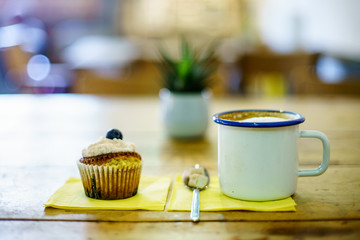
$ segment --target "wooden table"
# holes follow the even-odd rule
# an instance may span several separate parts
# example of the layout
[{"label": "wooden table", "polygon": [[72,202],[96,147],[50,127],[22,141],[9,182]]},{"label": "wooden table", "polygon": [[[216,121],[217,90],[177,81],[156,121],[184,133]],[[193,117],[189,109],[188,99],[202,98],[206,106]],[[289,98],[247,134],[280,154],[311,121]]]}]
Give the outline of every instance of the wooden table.
[{"label": "wooden table", "polygon": [[[285,109],[302,113],[307,117],[300,129],[314,129],[322,131],[328,136],[331,146],[331,156],[330,165],[326,173],[318,177],[300,178],[298,182],[298,190],[293,197],[298,205],[296,212],[253,212],[247,211],[201,212],[201,222],[197,224],[190,222],[188,212],[148,211],[74,211],[46,208],[42,204],[71,176],[79,176],[75,161],[79,158],[82,148],[95,141],[109,129],[115,127],[121,129],[126,139],[136,144],[144,159],[143,174],[157,176],[174,176],[190,165],[199,163],[207,167],[212,175],[217,175],[217,125],[209,120],[209,127],[205,139],[190,141],[171,140],[167,137],[161,123],[158,97],[113,97],[82,95],[0,95],[0,239],[109,239],[113,238],[140,239],[180,239],[184,238],[205,239],[266,239],[287,238],[308,239],[360,239],[360,98],[336,97],[321,98],[315,97],[293,97],[274,99],[263,99],[232,97],[213,98],[210,104],[212,113],[234,109],[259,108]],[[319,163],[321,156],[321,143],[315,140],[303,139],[299,142],[300,154],[300,168],[313,168]]]}]

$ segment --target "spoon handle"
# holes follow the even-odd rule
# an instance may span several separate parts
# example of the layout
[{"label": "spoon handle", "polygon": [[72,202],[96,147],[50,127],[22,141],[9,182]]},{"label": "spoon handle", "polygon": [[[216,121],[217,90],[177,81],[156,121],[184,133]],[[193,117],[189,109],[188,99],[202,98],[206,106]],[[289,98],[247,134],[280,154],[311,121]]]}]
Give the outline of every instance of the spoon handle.
[{"label": "spoon handle", "polygon": [[199,189],[196,189],[196,187],[193,191],[193,196],[191,209],[190,218],[193,222],[199,222],[200,218],[200,205],[199,200],[200,202],[200,196]]}]

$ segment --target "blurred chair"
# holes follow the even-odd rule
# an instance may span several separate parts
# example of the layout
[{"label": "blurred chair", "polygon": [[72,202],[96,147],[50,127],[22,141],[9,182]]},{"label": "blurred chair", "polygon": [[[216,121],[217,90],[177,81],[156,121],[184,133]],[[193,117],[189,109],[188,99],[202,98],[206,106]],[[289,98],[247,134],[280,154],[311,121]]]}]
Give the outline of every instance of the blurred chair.
[{"label": "blurred chair", "polygon": [[[321,56],[320,59],[316,65],[316,69],[311,69],[312,73],[310,76],[306,73],[306,69],[299,68],[295,69],[292,73],[298,80],[294,83],[295,85],[296,93],[301,94],[307,94],[318,95],[322,94],[333,95],[347,95],[360,96],[360,63],[355,60],[350,69],[342,66],[328,66],[320,71],[319,70],[323,67],[320,63],[323,56]],[[342,69],[337,69],[339,67]]]},{"label": "blurred chair", "polygon": [[78,93],[105,94],[147,94],[158,93],[160,86],[159,78],[157,75],[157,70],[152,62],[140,59],[139,54],[139,50],[135,44],[125,38],[117,36],[98,36],[94,35],[80,38],[63,50],[62,59],[70,65],[75,74],[76,78],[71,88],[71,92]]},{"label": "blurred chair", "polygon": [[151,62],[143,60],[137,60],[119,68],[80,68],[74,69],[76,79],[72,85],[71,92],[75,93],[96,94],[108,94],[115,95],[119,94],[126,95],[134,95],[147,94],[153,95],[158,94],[159,90],[161,87],[160,77],[158,73],[155,65]]},{"label": "blurred chair", "polygon": [[[316,65],[316,60],[319,54],[302,53],[302,52],[291,54],[277,54],[266,51],[249,53],[242,56],[238,62],[238,66],[241,72],[240,91],[242,94],[269,95],[283,95],[301,92],[301,82],[304,77],[310,78],[313,73],[312,68]],[[300,77],[297,73],[298,69],[300,68],[302,73]]]},{"label": "blurred chair", "polygon": [[327,94],[360,95],[360,78],[345,78],[335,83],[330,83],[322,81],[317,74],[316,69],[318,63],[318,59],[321,57],[321,53],[310,53],[300,52],[289,54],[277,54],[266,51],[256,52],[243,55],[239,60],[237,64],[241,72],[241,77],[239,91],[245,95],[255,95],[280,96],[294,94],[309,94],[316,95]]}]

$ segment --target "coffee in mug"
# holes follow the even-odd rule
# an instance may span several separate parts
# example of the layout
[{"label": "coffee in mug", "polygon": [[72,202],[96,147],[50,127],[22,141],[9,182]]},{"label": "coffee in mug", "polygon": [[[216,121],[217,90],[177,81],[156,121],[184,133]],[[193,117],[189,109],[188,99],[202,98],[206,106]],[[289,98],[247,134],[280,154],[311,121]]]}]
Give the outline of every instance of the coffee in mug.
[{"label": "coffee in mug", "polygon": [[[330,154],[329,141],[325,135],[319,131],[307,130],[299,130],[299,125],[305,121],[305,117],[299,113],[277,110],[237,110],[235,111],[224,112],[213,115],[213,121],[218,124],[218,165],[220,188],[225,195],[238,199],[254,201],[263,201],[280,199],[290,196],[295,193],[297,185],[297,178],[304,176],[316,176],[321,174],[327,170]],[[309,170],[298,170],[298,138],[316,138],[320,139],[323,145],[323,158],[321,164],[318,168]]]}]

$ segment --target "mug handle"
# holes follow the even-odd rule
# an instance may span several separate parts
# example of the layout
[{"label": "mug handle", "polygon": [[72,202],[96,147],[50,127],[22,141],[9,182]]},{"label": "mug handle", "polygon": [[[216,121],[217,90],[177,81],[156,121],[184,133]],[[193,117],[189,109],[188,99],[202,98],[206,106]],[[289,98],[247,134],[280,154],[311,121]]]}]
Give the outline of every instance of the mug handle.
[{"label": "mug handle", "polygon": [[321,163],[319,167],[315,169],[307,170],[298,170],[298,174],[300,177],[303,176],[317,176],[325,172],[328,167],[330,156],[330,145],[328,139],[325,134],[321,132],[312,130],[302,130],[304,131],[300,131],[300,137],[305,138],[316,138],[321,140],[323,147],[323,158]]}]

